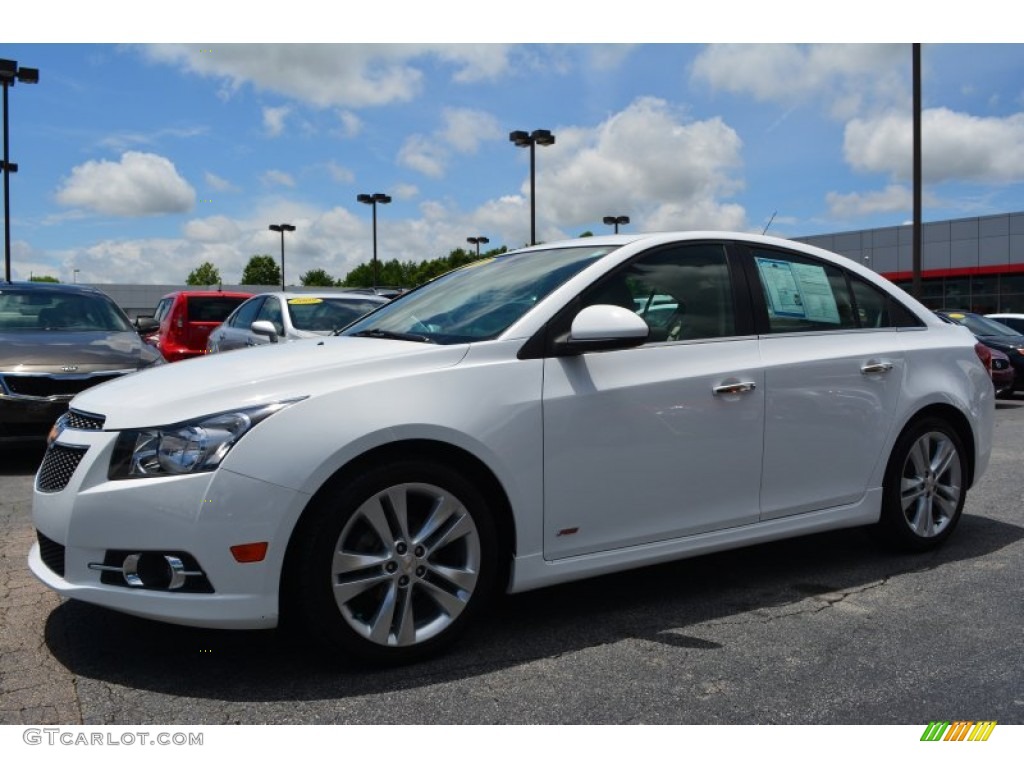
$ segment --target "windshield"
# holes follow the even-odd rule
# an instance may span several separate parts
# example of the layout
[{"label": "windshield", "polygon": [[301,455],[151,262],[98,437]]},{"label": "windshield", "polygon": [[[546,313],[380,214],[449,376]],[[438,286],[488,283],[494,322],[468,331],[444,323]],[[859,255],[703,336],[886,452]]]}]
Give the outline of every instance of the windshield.
[{"label": "windshield", "polygon": [[384,303],[371,296],[365,298],[331,297],[303,297],[288,298],[287,302],[293,326],[298,329],[311,332],[334,331],[340,329]]},{"label": "windshield", "polygon": [[554,290],[587,266],[619,246],[577,247],[509,254],[479,261],[442,276],[399,298],[368,317],[342,331],[344,336],[375,336],[413,340],[442,344],[466,343],[496,338]]},{"label": "windshield", "polygon": [[28,290],[16,288],[1,288],[0,293],[0,332],[36,331],[117,332],[133,330],[126,316],[111,300],[102,295],[73,292]]},{"label": "windshield", "polygon": [[978,336],[1020,336],[1024,335],[1006,325],[982,316],[963,313],[950,313],[948,317],[965,326],[974,334]]}]

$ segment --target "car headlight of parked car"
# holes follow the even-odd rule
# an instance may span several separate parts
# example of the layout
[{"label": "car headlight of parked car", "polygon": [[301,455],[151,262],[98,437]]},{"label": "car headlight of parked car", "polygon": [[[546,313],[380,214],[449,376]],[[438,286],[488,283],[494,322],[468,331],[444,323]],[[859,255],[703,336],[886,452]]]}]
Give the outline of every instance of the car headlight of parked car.
[{"label": "car headlight of parked car", "polygon": [[253,427],[273,414],[304,398],[215,414],[172,425],[123,431],[119,436],[113,453],[108,477],[113,480],[186,474],[212,471],[217,468],[234,445]]}]

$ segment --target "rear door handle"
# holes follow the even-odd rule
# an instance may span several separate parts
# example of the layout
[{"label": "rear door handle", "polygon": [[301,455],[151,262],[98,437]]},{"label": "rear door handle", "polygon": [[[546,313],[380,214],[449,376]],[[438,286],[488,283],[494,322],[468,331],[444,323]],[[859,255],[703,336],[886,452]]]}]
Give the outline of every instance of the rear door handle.
[{"label": "rear door handle", "polygon": [[714,395],[725,395],[742,394],[750,392],[756,389],[756,382],[733,382],[712,387]]},{"label": "rear door handle", "polygon": [[861,372],[866,375],[887,373],[894,367],[893,363],[884,360],[880,361],[876,360],[871,360],[861,366]]}]

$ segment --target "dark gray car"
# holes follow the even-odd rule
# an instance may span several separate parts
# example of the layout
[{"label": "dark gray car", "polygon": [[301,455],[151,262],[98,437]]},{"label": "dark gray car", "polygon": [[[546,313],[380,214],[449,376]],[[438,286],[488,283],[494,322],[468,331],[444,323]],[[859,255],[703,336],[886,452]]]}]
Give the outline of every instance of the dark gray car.
[{"label": "dark gray car", "polygon": [[0,283],[0,442],[43,438],[74,395],[86,388],[164,361],[158,351],[143,342],[121,309],[102,291],[83,286],[41,283]]}]

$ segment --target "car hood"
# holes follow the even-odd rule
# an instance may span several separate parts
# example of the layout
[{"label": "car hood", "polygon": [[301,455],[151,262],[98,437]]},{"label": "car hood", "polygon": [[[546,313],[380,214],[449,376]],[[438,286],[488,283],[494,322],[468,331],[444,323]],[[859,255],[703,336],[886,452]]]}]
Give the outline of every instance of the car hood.
[{"label": "car hood", "polygon": [[978,339],[986,344],[1002,350],[1009,349],[1017,349],[1024,348],[1024,337],[1012,336],[999,336],[979,335]]},{"label": "car hood", "polygon": [[149,369],[127,379],[113,381],[90,389],[77,396],[71,403],[72,408],[105,416],[107,430],[169,424],[242,407],[255,406],[297,397],[315,396],[323,392],[453,366],[465,356],[468,345],[443,346],[403,341],[347,337],[331,337],[215,354]]},{"label": "car hood", "polygon": [[149,360],[144,360],[141,338],[134,332],[19,331],[0,334],[0,371],[13,372],[58,372],[69,366],[76,366],[79,372],[91,372],[111,370],[135,370]]}]

